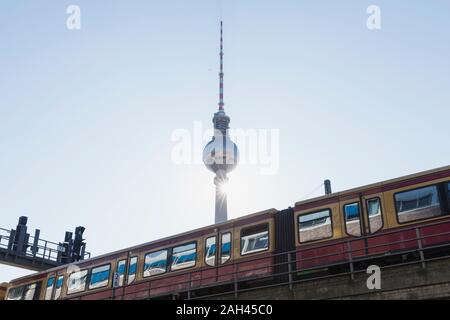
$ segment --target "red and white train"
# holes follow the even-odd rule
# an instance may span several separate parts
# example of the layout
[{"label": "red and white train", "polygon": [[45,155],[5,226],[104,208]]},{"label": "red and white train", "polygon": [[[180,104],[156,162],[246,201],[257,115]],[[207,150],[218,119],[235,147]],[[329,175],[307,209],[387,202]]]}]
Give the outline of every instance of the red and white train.
[{"label": "red and white train", "polygon": [[442,256],[450,253],[450,166],[436,169],[323,196],[296,203],[294,207],[279,211],[272,209],[118,251],[75,263],[58,267],[14,280],[9,283],[5,298],[11,300],[108,299],[195,298],[266,285],[290,283],[320,274],[344,273],[372,263],[389,264],[404,261],[419,261],[429,256]]}]

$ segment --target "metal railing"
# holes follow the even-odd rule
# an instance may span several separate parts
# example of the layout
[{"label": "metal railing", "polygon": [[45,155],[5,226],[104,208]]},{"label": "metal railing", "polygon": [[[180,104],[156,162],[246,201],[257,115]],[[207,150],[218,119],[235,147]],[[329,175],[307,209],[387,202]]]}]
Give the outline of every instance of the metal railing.
[{"label": "metal railing", "polygon": [[[113,289],[112,295],[107,299],[116,298],[125,299],[129,297],[143,299],[183,295],[188,299],[202,299],[232,294],[236,297],[243,292],[279,286],[288,286],[292,291],[294,284],[316,280],[345,276],[349,276],[353,281],[357,274],[366,272],[365,266],[375,261],[381,262],[380,269],[419,264],[422,268],[426,268],[426,262],[450,258],[450,220],[442,220],[437,222],[389,231],[383,231],[376,234],[358,237],[345,238],[335,241],[327,241],[321,244],[302,246],[294,250],[281,253],[265,254],[230,262],[220,266],[196,268],[182,272],[170,273],[163,278],[157,278],[138,283],[142,289],[125,293],[125,289],[136,284]],[[314,254],[309,257],[302,257],[306,253],[316,253],[329,247],[337,250],[320,254]],[[447,231],[430,233],[429,228],[443,226]],[[425,254],[438,249],[448,249],[435,256],[429,256]],[[399,238],[380,243],[368,244],[374,239],[390,239]],[[204,290],[222,288],[221,292],[201,294]],[[395,258],[390,263],[385,260],[390,257]],[[406,255],[412,256],[408,259],[401,259]],[[118,289],[123,289],[122,293],[116,294]],[[277,257],[284,261],[276,263]],[[422,232],[428,228],[428,235]],[[214,275],[205,275],[206,271]],[[158,284],[162,279],[165,284]],[[224,269],[232,269],[225,273]],[[446,239],[436,239],[442,236]],[[406,237],[409,233],[413,236]],[[335,271],[330,273],[330,268]],[[252,286],[248,285],[253,282]]]},{"label": "metal railing", "polygon": [[[54,262],[58,264],[61,263],[62,252],[64,252],[64,248],[60,247],[59,244],[46,240],[40,238],[36,239],[34,236],[30,235],[28,241],[25,251],[13,251],[14,255],[20,255],[25,257],[29,257],[35,259]],[[10,244],[11,235],[11,231],[0,227],[0,249],[10,250],[11,242]],[[84,252],[84,259],[89,259],[91,256],[90,252]]]}]

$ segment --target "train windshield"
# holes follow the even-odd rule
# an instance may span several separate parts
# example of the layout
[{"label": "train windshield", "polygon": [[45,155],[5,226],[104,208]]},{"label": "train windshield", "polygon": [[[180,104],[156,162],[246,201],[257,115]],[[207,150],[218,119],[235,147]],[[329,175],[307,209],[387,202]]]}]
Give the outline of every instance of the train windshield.
[{"label": "train windshield", "polygon": [[25,291],[24,295],[23,300],[37,300],[39,297],[40,287],[40,283],[32,283],[34,284],[30,284],[25,287]]},{"label": "train windshield", "polygon": [[22,287],[18,287],[10,289],[7,298],[7,300],[21,300],[22,298],[22,296],[24,289],[23,285]]},{"label": "train windshield", "polygon": [[41,287],[41,282],[36,282],[30,284],[10,289],[8,295],[6,299],[9,300],[38,300],[39,298],[40,291]]}]

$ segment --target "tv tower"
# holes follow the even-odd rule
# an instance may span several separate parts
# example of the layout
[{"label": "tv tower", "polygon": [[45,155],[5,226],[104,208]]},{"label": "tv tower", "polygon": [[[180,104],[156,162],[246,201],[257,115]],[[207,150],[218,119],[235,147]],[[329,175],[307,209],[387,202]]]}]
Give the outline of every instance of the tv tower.
[{"label": "tv tower", "polygon": [[224,101],[223,86],[224,82],[223,63],[223,23],[221,20],[220,25],[220,55],[219,92],[218,110],[214,115],[212,121],[214,125],[214,135],[209,143],[205,147],[203,153],[203,161],[206,167],[215,174],[214,183],[216,187],[215,202],[215,223],[223,222],[227,220],[227,196],[225,190],[225,186],[228,181],[227,173],[232,171],[237,165],[239,157],[238,149],[235,143],[230,140],[228,133],[230,117],[225,114],[224,107]]}]

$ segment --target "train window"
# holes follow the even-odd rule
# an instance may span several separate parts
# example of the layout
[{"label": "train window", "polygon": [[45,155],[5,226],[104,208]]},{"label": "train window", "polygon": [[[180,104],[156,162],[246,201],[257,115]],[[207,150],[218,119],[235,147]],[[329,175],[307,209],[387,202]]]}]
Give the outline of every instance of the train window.
[{"label": "train window", "polygon": [[383,222],[380,198],[375,198],[371,199],[367,199],[367,211],[369,223],[369,227],[370,233],[374,233],[378,231],[382,228]]},{"label": "train window", "polygon": [[346,230],[349,235],[354,236],[361,236],[361,226],[360,215],[359,202],[354,202],[356,203],[352,203],[344,205],[344,214]]},{"label": "train window", "polygon": [[116,272],[117,273],[119,277],[118,282],[118,286],[123,286],[124,282],[125,271],[126,263],[126,259],[122,260],[120,260],[117,265]]},{"label": "train window", "polygon": [[11,288],[8,293],[7,300],[21,300],[22,298],[23,293],[24,289],[24,286],[20,286],[22,287]]},{"label": "train window", "polygon": [[241,232],[241,255],[245,255],[262,251],[267,250],[269,246],[269,237],[268,224],[264,224],[244,229]]},{"label": "train window", "polygon": [[171,270],[173,271],[195,266],[196,260],[196,242],[175,247],[172,249],[171,262]]},{"label": "train window", "polygon": [[55,281],[55,277],[50,277],[47,281],[46,289],[45,294],[45,300],[51,300],[53,289]]},{"label": "train window", "polygon": [[128,275],[127,284],[131,284],[135,280],[137,268],[137,262],[138,258],[137,257],[133,257],[131,258],[130,259],[128,269]]},{"label": "train window", "polygon": [[439,216],[442,214],[439,199],[437,186],[429,186],[425,187],[403,192],[399,192],[394,195],[397,215],[399,223],[402,223]]},{"label": "train window", "polygon": [[223,233],[221,239],[221,264],[223,264],[229,260],[231,256],[231,233]]},{"label": "train window", "polygon": [[215,266],[216,252],[216,236],[214,236],[206,239],[205,246],[205,261],[206,265],[213,266]]},{"label": "train window", "polygon": [[90,290],[107,286],[109,282],[110,268],[111,268],[110,264],[109,264],[101,266],[97,267],[96,267],[92,269],[90,280],[89,287]]},{"label": "train window", "polygon": [[77,272],[73,272],[69,277],[67,282],[68,282],[67,294],[72,294],[84,291],[86,286],[86,282],[88,273],[88,270],[84,270]]},{"label": "train window", "polygon": [[63,282],[64,276],[62,275],[58,277],[56,282],[56,286],[54,300],[58,300],[60,297],[63,284]]},{"label": "train window", "polygon": [[144,260],[144,271],[143,276],[146,277],[152,276],[160,274],[165,273],[167,269],[167,263],[168,251],[166,250],[160,250],[160,251],[149,253],[146,254]]},{"label": "train window", "polygon": [[301,243],[305,242],[324,239],[331,237],[333,234],[331,218],[331,211],[332,210],[328,209],[323,210],[301,215],[298,217],[299,235],[299,239]]},{"label": "train window", "polygon": [[36,283],[33,283],[26,286],[25,285],[25,290],[23,298],[23,300],[38,300],[39,298],[40,286],[40,282]]}]

